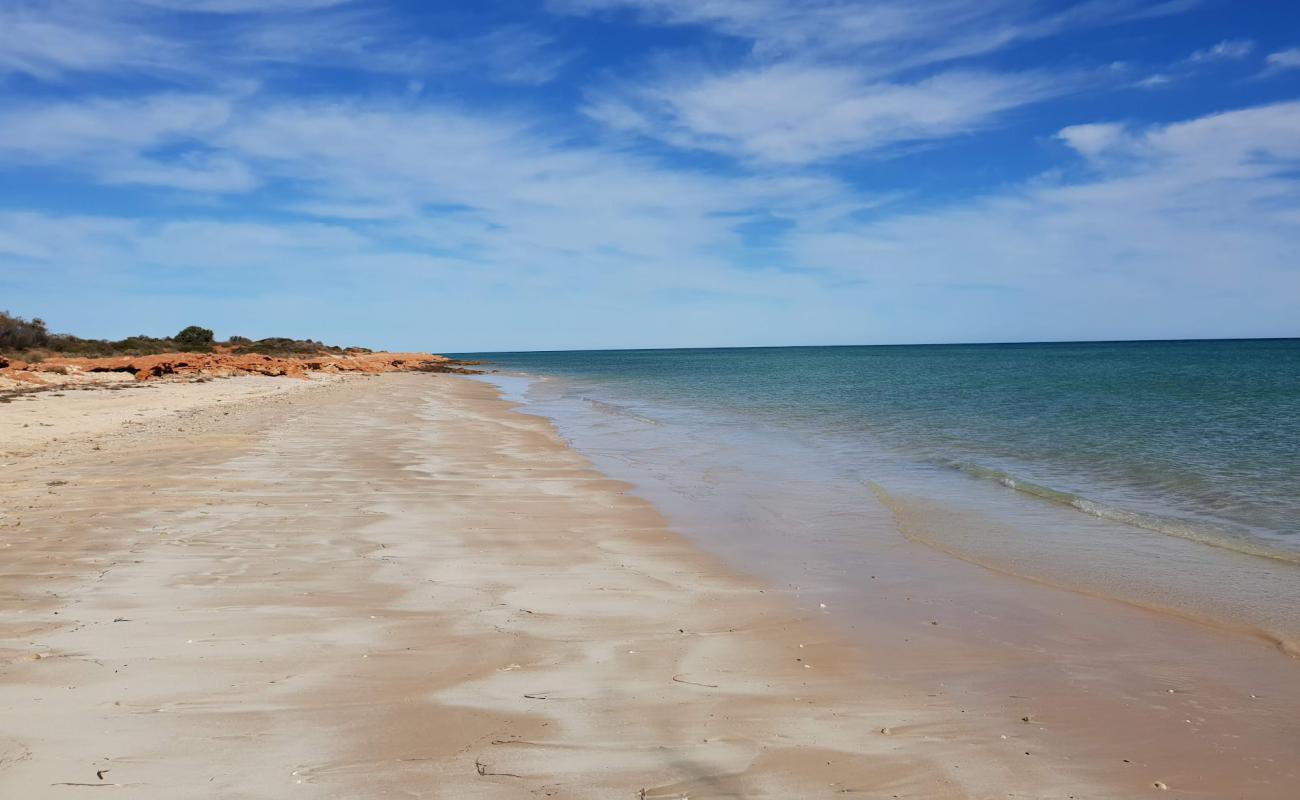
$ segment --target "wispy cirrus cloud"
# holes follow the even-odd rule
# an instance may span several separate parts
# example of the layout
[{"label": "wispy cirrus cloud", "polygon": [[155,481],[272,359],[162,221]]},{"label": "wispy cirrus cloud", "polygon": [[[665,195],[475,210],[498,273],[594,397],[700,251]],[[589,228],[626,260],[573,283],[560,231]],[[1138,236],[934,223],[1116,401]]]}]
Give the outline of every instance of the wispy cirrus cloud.
[{"label": "wispy cirrus cloud", "polygon": [[574,56],[542,32],[517,23],[441,37],[414,34],[390,8],[351,0],[195,0],[125,0],[110,4],[81,0],[0,0],[0,76],[19,74],[44,82],[58,82],[93,73],[146,76],[183,84],[228,82],[233,78],[259,78],[263,66],[347,68],[352,71],[426,77],[470,73],[483,80],[539,86],[554,79]]},{"label": "wispy cirrus cloud", "polygon": [[1136,81],[1133,85],[1141,89],[1151,90],[1168,88],[1199,76],[1212,68],[1245,61],[1256,49],[1255,41],[1248,39],[1224,39],[1211,46],[1196,49],[1183,59],[1161,65],[1159,70]]},{"label": "wispy cirrus cloud", "polygon": [[1270,53],[1266,58],[1266,70],[1273,73],[1287,70],[1300,68],[1300,47],[1294,47]]},{"label": "wispy cirrus cloud", "polygon": [[230,14],[301,13],[336,7],[354,2],[354,0],[132,0],[138,5],[156,8],[199,13]]},{"label": "wispy cirrus cloud", "polygon": [[1135,0],[1079,0],[1047,7],[1022,0],[882,0],[868,4],[838,0],[709,0],[549,0],[553,9],[570,14],[604,14],[626,10],[651,24],[704,26],[729,36],[753,42],[756,52],[771,57],[806,56],[810,51],[831,54],[852,54],[855,59],[875,62],[890,70],[993,52],[1015,43],[1051,36],[1069,29],[1099,26],[1180,13],[1196,5],[1195,0],[1166,0],[1160,3]]},{"label": "wispy cirrus cloud", "polygon": [[776,164],[807,164],[902,144],[925,142],[975,131],[992,124],[1003,112],[1072,90],[1076,81],[1040,73],[1012,74],[949,70],[915,81],[869,81],[852,68],[787,62],[717,74],[673,75],[648,85],[595,95],[583,110],[591,117],[615,129],[651,137],[676,146],[712,151],[740,158]]},{"label": "wispy cirrus cloud", "polygon": [[175,71],[183,65],[184,49],[174,42],[125,19],[103,13],[102,6],[79,3],[36,3],[0,0],[0,80],[7,74],[19,74],[46,81],[61,80],[64,76],[111,70],[126,70],[154,73]]},{"label": "wispy cirrus cloud", "polygon": [[681,58],[662,57],[658,67],[589,93],[583,112],[614,130],[655,139],[674,146],[714,152],[746,160],[789,165],[811,164],[858,154],[879,155],[896,151],[899,145],[927,144],[996,126],[1010,111],[1085,88],[1082,68],[998,70],[953,64],[1061,33],[1176,13],[1191,7],[1186,2],[1138,3],[1127,0],[1094,0],[1045,6],[1020,0],[850,3],[834,0],[795,3],[788,0],[718,0],[701,4],[682,0],[552,0],[553,8],[575,14],[631,13],[650,24],[701,27],[753,44],[751,55],[737,64],[700,68]]},{"label": "wispy cirrus cloud", "polygon": [[[1058,134],[1087,168],[1070,179],[1055,171],[972,200],[905,214],[838,180],[783,174],[722,175],[598,146],[577,145],[529,117],[392,101],[322,100],[295,103],[233,98],[222,115],[189,112],[193,124],[164,128],[152,123],[112,144],[118,153],[148,153],[178,129],[210,152],[244,165],[265,185],[281,185],[274,207],[291,221],[257,223],[200,218],[154,221],[43,214],[0,218],[0,252],[55,270],[79,269],[85,281],[143,272],[200,287],[226,286],[234,275],[257,275],[239,291],[258,304],[306,273],[336,288],[378,282],[411,300],[464,306],[479,314],[513,298],[571,308],[572,319],[546,337],[503,320],[496,345],[522,335],[536,347],[578,345],[584,325],[601,324],[610,344],[639,344],[638,332],[674,329],[661,343],[689,343],[725,318],[740,342],[761,340],[764,329],[738,309],[762,307],[793,325],[855,303],[863,322],[848,335],[876,340],[1007,337],[1007,316],[994,312],[1010,293],[1025,302],[1014,320],[1020,336],[1094,330],[1100,319],[1114,335],[1193,334],[1185,320],[1224,325],[1250,307],[1260,332],[1277,331],[1300,281],[1291,256],[1300,246],[1299,102],[1245,109],[1159,126],[1113,123],[1070,126]],[[719,298],[706,322],[678,316],[686,306],[646,306],[655,294]],[[755,265],[746,230],[775,219],[765,244],[772,266]],[[421,331],[453,344],[463,315],[450,309]],[[95,153],[99,144],[80,144],[65,130],[63,153]],[[900,306],[911,309],[905,326],[889,315]],[[81,119],[73,129],[88,138],[96,126]],[[588,309],[575,298],[602,298]],[[100,105],[105,120],[121,109]],[[984,286],[976,296],[961,287]]]},{"label": "wispy cirrus cloud", "polygon": [[234,96],[186,93],[166,93],[143,97],[80,100],[76,102],[28,102],[11,104],[0,110],[0,166],[31,168],[39,165],[66,173],[83,175],[103,184],[136,184],[203,192],[243,192],[256,186],[257,179],[242,161],[212,148],[211,139],[231,118]]},{"label": "wispy cirrus cloud", "polygon": [[222,155],[189,153],[164,163],[156,159],[140,158],[106,164],[98,172],[99,181],[107,185],[138,185],[180,190],[198,194],[223,194],[244,192],[256,188],[260,182],[249,167],[238,159]]},{"label": "wispy cirrus cloud", "polygon": [[1064,129],[1059,138],[1086,159],[1090,173],[1072,181],[1053,173],[970,202],[919,213],[894,215],[862,225],[837,224],[797,232],[788,243],[792,258],[811,267],[859,276],[897,303],[955,303],[950,288],[966,282],[986,286],[988,293],[965,299],[964,326],[983,302],[992,310],[1015,296],[1022,316],[1009,328],[990,316],[984,335],[995,339],[1026,323],[1045,334],[1053,329],[1075,335],[1098,328],[1114,336],[1189,335],[1248,313],[1258,313],[1256,334],[1283,335],[1293,298],[1300,294],[1300,272],[1292,256],[1300,246],[1300,137],[1300,103],[1282,103],[1211,115],[1168,125],[1087,124]]},{"label": "wispy cirrus cloud", "polygon": [[184,140],[201,140],[228,121],[232,111],[232,97],[199,93],[160,93],[131,98],[87,98],[75,101],[31,101],[9,104],[0,110],[0,153],[26,160],[41,160],[71,166],[83,159],[118,156]]},{"label": "wispy cirrus cloud", "polygon": [[247,18],[232,24],[227,36],[233,44],[224,56],[234,64],[274,64],[290,66],[322,66],[367,72],[415,76],[422,79],[469,74],[498,83],[540,86],[558,77],[574,55],[560,46],[552,36],[522,25],[503,25],[484,31],[439,38],[410,36],[396,19],[372,9],[344,9],[302,18]]},{"label": "wispy cirrus cloud", "polygon": [[1072,126],[1062,130],[1058,136],[1082,155],[1096,162],[1116,157],[1139,158],[1144,170],[1175,170],[1192,184],[1232,177],[1285,177],[1300,160],[1300,138],[1294,135],[1300,128],[1300,101],[1276,104],[1209,115],[1185,122],[1136,129],[1121,122]]},{"label": "wispy cirrus cloud", "polygon": [[[612,149],[577,146],[526,117],[468,111],[422,102],[333,100],[269,102],[259,97],[161,95],[146,100],[30,105],[13,114],[21,126],[0,125],[0,163],[20,164],[38,157],[63,170],[75,170],[104,185],[132,182],[179,187],[187,182],[212,193],[238,194],[258,185],[293,186],[274,200],[277,212],[337,221],[414,252],[429,249],[465,263],[548,267],[551,280],[600,265],[639,269],[700,259],[721,266],[742,247],[738,228],[758,215],[791,215],[858,202],[845,186],[825,178],[725,177],[671,168]],[[130,125],[113,126],[116,119],[134,120]]]},{"label": "wispy cirrus cloud", "polygon": [[[88,0],[0,0],[0,75],[21,74],[42,81],[61,81],[73,76],[99,72],[122,72],[186,79],[207,72],[214,64],[208,63],[222,48],[192,31],[182,33],[168,23],[178,16],[209,15],[244,18],[243,26],[274,25],[276,19],[303,22],[305,12],[329,11],[351,0],[205,0],[122,0],[110,4]],[[231,20],[217,20],[223,35]]]},{"label": "wispy cirrus cloud", "polygon": [[1255,48],[1255,43],[1250,40],[1239,39],[1237,40],[1223,40],[1212,46],[1194,51],[1188,58],[1188,62],[1199,63],[1226,60],[1240,60],[1251,54]]}]

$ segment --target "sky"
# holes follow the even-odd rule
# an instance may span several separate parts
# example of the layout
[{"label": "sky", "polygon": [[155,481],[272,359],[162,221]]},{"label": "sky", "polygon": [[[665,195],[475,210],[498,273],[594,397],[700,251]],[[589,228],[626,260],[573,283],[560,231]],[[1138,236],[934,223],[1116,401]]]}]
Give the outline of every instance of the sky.
[{"label": "sky", "polygon": [[45,319],[52,329],[88,336],[166,335],[194,323],[221,336],[289,336],[380,348],[460,352],[540,349],[1300,336],[1300,14],[1293,1],[1164,0],[512,0],[446,3],[404,0],[0,0],[0,309]]}]

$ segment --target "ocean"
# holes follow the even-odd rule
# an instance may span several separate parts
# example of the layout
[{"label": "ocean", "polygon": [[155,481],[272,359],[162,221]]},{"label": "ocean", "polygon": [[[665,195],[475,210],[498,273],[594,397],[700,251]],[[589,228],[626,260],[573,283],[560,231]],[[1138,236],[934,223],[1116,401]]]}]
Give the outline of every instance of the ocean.
[{"label": "ocean", "polygon": [[[552,418],[563,436],[607,473],[631,483],[691,538],[759,574],[827,586],[866,579],[843,568],[850,550],[863,538],[898,536],[994,570],[1256,632],[1294,648],[1300,637],[1300,340],[1258,340],[585,351],[457,354],[489,362],[493,379],[529,411]],[[789,568],[792,557],[801,564],[798,578]]]}]

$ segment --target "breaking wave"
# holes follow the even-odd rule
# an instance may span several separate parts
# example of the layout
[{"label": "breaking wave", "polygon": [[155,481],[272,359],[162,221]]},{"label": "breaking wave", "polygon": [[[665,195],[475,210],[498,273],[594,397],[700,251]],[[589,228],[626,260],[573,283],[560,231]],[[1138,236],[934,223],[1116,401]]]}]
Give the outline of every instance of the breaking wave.
[{"label": "breaking wave", "polygon": [[583,395],[582,400],[594,410],[607,415],[630,419],[649,425],[656,425],[660,424],[657,420],[641,415],[631,408],[594,399]]},{"label": "breaking wave", "polygon": [[941,466],[957,470],[972,477],[993,482],[1020,493],[1075,510],[1092,516],[1165,535],[1246,554],[1300,565],[1300,553],[1271,547],[1264,541],[1233,533],[1222,528],[1202,523],[1135,511],[1105,504],[1071,492],[1057,489],[1028,481],[1004,471],[969,462],[939,461]]}]

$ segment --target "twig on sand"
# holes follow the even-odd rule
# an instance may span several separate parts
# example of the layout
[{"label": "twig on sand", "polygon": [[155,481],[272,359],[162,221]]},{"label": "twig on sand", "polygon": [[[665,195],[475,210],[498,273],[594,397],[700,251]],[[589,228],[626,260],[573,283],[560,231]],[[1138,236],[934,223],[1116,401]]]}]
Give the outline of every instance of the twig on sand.
[{"label": "twig on sand", "polygon": [[701,683],[687,680],[680,678],[683,673],[678,675],[674,675],[671,679],[675,682],[709,688],[719,688],[719,685]]},{"label": "twig on sand", "polygon": [[495,772],[488,771],[488,766],[479,759],[476,758],[475,767],[477,774],[484,777],[495,776],[510,777],[522,779],[522,776],[516,774]]},{"label": "twig on sand", "polygon": [[122,784],[110,783],[95,783],[73,782],[57,782],[49,785],[53,786],[66,786],[89,787],[120,787]]}]

